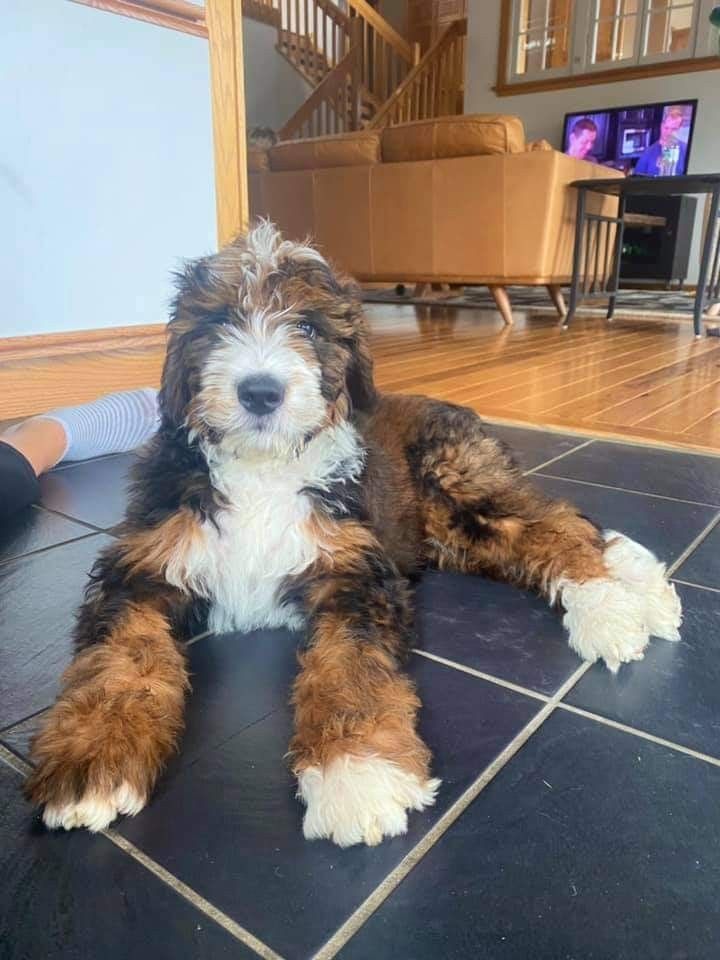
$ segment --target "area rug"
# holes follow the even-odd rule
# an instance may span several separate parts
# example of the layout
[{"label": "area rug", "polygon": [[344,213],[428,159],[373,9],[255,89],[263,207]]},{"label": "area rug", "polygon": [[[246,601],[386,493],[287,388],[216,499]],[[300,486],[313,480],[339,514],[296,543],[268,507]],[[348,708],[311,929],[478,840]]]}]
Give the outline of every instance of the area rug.
[{"label": "area rug", "polygon": [[[616,318],[631,318],[641,314],[664,319],[683,319],[692,317],[695,293],[676,290],[621,290],[617,298],[615,312]],[[413,285],[407,285],[404,293],[399,293],[396,287],[363,290],[363,301],[371,303],[409,304],[450,307],[461,307],[496,310],[494,300],[486,287],[466,287],[462,290],[416,298],[412,296]],[[508,292],[514,311],[556,314],[556,310],[544,287],[508,286]],[[578,316],[605,316],[607,300],[595,299],[580,303],[576,311]],[[565,299],[569,303],[569,288],[563,288]]]}]

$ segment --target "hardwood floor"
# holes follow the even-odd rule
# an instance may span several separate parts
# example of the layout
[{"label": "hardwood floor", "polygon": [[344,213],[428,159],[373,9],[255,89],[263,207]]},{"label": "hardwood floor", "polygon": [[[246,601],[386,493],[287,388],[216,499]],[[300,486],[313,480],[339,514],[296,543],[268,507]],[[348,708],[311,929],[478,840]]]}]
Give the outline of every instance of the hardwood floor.
[{"label": "hardwood floor", "polygon": [[[516,314],[515,326],[505,327],[494,311],[372,304],[365,308],[371,323],[378,385],[384,390],[422,393],[470,406],[490,419],[690,448],[720,453],[720,338],[694,339],[689,323],[634,320],[577,319],[569,331],[561,331],[554,316]],[[164,354],[164,332],[148,328],[144,338],[124,336],[121,349],[70,350],[45,358],[16,357],[9,349],[0,355],[0,420],[23,416],[59,405],[83,402],[105,392],[158,383]]]},{"label": "hardwood floor", "polygon": [[616,320],[612,325],[598,318],[576,319],[571,329],[562,332],[555,317],[520,315],[508,329],[494,312],[407,306],[368,305],[367,313],[371,320],[378,386],[387,391],[418,392],[470,406],[488,418],[592,434],[720,452],[720,338],[694,339],[690,324],[649,320]]}]

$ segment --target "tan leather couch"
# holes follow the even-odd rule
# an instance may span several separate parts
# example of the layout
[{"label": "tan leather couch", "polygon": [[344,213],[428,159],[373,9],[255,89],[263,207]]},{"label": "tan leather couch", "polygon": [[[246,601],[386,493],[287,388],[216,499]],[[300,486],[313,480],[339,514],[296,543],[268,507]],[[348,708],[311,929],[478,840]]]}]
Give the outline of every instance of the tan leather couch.
[{"label": "tan leather couch", "polygon": [[[613,176],[613,171],[557,153],[547,143],[527,144],[520,119],[503,115],[464,115],[411,123],[386,129],[276,144],[265,156],[253,156],[249,176],[251,215],[270,217],[290,239],[312,236],[326,254],[360,281],[489,285],[506,322],[512,322],[505,286],[512,284],[547,285],[559,310],[563,307],[558,285],[568,282],[571,275],[576,195],[567,185],[575,179]],[[616,201],[596,199],[611,213]]]}]

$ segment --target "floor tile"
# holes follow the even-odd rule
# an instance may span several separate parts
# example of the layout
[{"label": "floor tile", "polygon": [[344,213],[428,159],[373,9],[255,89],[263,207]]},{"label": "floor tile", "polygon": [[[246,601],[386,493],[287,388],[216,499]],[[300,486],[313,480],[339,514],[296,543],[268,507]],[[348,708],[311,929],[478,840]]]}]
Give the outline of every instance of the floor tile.
[{"label": "floor tile", "polygon": [[547,469],[550,475],[582,480],[675,498],[720,505],[720,457],[680,453],[656,448],[598,441],[570,455]]},{"label": "floor tile", "polygon": [[702,505],[677,502],[657,497],[598,487],[587,484],[533,474],[531,481],[550,496],[567,499],[577,506],[581,512],[603,528],[617,530],[642,544],[654,552],[660,559],[669,564],[681,554],[717,513],[717,508]]},{"label": "floor tile", "polygon": [[0,742],[17,755],[27,760],[29,757],[31,741],[39,731],[46,711],[44,710],[5,730],[0,730]]},{"label": "floor tile", "polygon": [[678,585],[677,589],[683,604],[683,624],[679,644],[653,639],[643,660],[622,666],[616,676],[602,666],[596,665],[588,672],[566,698],[567,702],[669,740],[720,758],[720,595],[709,591]]},{"label": "floor tile", "polygon": [[255,954],[104,837],[92,836],[86,832],[50,833],[38,825],[36,816],[21,795],[21,777],[0,761],[0,922],[0,957],[4,960],[138,960],[174,960],[191,957],[195,960],[250,960]]},{"label": "floor tile", "polygon": [[529,470],[553,458],[566,454],[580,445],[587,442],[587,438],[557,433],[486,422],[485,427],[488,434],[501,440],[509,446],[524,469]]},{"label": "floor tile", "polygon": [[567,713],[556,712],[465,812],[339,954],[343,960],[398,956],[421,960],[475,960],[479,958],[576,960],[699,960],[716,956],[720,933],[717,891],[720,880],[720,769]]},{"label": "floor tile", "polygon": [[104,529],[112,528],[123,519],[126,505],[126,491],[129,471],[136,458],[134,454],[128,453],[80,463],[50,472],[40,478],[41,494],[41,503],[48,508]]},{"label": "floor tile", "polygon": [[87,580],[87,575],[98,552],[111,539],[103,535],[94,536],[0,565],[0,729],[16,723],[52,702],[60,675],[71,659],[72,651],[71,637],[75,612],[81,601]]},{"label": "floor tile", "polygon": [[12,521],[4,524],[0,529],[0,563],[39,550],[45,549],[54,545],[92,534],[92,529],[44,510],[31,507],[24,510]]},{"label": "floor tile", "polygon": [[702,585],[720,589],[720,526],[714,528],[689,557],[678,569],[674,574],[678,579]]},{"label": "floor tile", "polygon": [[538,596],[510,585],[453,573],[430,571],[423,576],[416,593],[418,645],[421,649],[546,694],[553,694],[580,665],[577,655],[569,648],[560,615]]},{"label": "floor tile", "polygon": [[[307,842],[301,835],[302,808],[294,796],[294,785],[284,758],[291,732],[290,708],[282,706],[263,720],[235,733],[236,722],[222,711],[197,713],[191,701],[188,721],[189,735],[218,745],[188,765],[169,771],[151,805],[136,818],[122,822],[119,831],[288,959],[310,956],[400,860],[431,825],[538,710],[538,702],[415,656],[410,665],[425,705],[422,716],[422,733],[435,754],[434,772],[444,780],[435,809],[411,815],[409,834],[373,848],[359,847],[343,850],[326,841]],[[256,676],[238,673],[234,694],[238,701],[248,695],[250,685],[260,685]],[[226,637],[226,657],[235,657],[243,637]],[[222,670],[221,648],[217,648],[218,673]]]}]

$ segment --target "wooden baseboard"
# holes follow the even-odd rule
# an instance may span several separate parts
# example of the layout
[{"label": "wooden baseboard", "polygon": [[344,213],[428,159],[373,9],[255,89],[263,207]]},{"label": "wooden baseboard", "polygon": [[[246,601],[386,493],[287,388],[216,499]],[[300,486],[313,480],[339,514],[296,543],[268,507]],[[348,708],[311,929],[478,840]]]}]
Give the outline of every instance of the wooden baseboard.
[{"label": "wooden baseboard", "polygon": [[106,393],[159,384],[165,352],[165,324],[158,324],[7,338],[0,339],[0,421],[28,416],[60,406],[86,402]]}]

